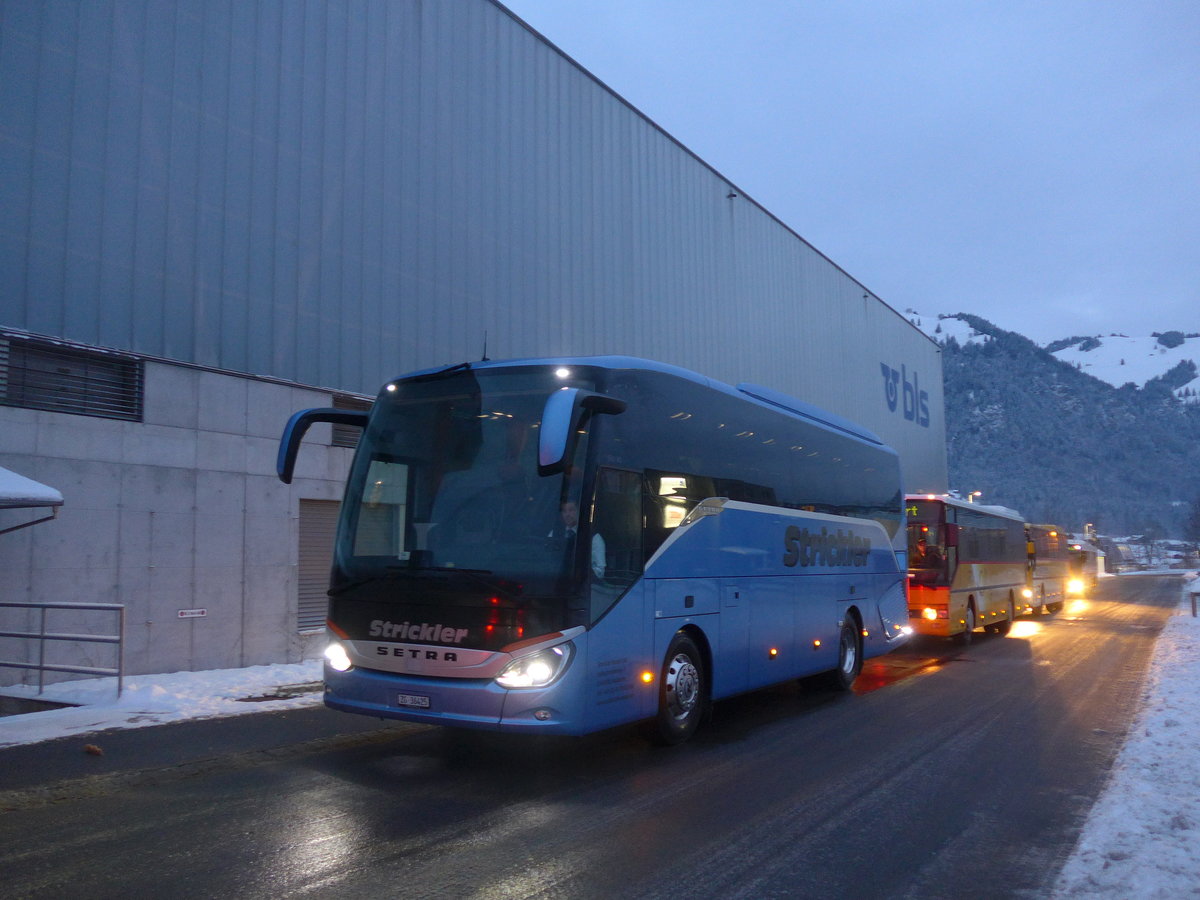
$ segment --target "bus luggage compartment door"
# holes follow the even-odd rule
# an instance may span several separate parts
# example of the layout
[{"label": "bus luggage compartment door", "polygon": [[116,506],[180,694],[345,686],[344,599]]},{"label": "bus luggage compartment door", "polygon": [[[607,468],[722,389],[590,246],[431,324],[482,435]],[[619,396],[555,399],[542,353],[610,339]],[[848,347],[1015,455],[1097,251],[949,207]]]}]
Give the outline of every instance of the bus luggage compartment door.
[{"label": "bus luggage compartment door", "polygon": [[658,579],[655,585],[655,618],[669,618],[718,613],[720,599],[717,584],[710,579]]}]

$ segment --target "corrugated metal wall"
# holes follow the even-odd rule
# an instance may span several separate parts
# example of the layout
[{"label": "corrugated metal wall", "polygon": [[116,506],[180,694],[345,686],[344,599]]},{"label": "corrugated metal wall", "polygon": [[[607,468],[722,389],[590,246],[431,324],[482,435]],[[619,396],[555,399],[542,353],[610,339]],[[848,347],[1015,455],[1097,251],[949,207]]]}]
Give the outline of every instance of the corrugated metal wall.
[{"label": "corrugated metal wall", "polygon": [[[658,358],[732,382],[750,380],[793,393],[869,425],[900,449],[921,489],[945,487],[940,361],[933,344],[715,172],[490,0],[423,0],[41,3],[0,1],[0,325],[219,368],[368,394],[400,371],[481,357],[507,356],[619,353]],[[933,415],[929,428],[908,421],[887,406],[880,364],[921,372]]]}]

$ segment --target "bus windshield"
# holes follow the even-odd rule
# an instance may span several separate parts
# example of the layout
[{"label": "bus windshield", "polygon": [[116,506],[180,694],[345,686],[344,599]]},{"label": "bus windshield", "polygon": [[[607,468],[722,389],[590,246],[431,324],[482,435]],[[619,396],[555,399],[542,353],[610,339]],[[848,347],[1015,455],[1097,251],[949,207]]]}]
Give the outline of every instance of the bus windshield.
[{"label": "bus windshield", "polygon": [[[563,474],[538,476],[537,433],[547,396],[562,386],[589,387],[579,380],[565,382],[547,368],[492,372],[463,369],[395,382],[382,393],[363,437],[350,475],[335,554],[331,594],[370,600],[453,606],[537,607],[538,627],[563,627],[562,610],[545,601],[571,593],[578,556],[573,528],[586,533],[586,515],[580,511],[582,480],[570,465]],[[578,439],[577,455],[586,453],[585,434]]]},{"label": "bus windshield", "polygon": [[909,500],[907,506],[908,526],[908,563],[911,570],[923,570],[931,574],[936,574],[944,569],[947,557],[946,548],[944,544],[944,505],[934,502]]}]

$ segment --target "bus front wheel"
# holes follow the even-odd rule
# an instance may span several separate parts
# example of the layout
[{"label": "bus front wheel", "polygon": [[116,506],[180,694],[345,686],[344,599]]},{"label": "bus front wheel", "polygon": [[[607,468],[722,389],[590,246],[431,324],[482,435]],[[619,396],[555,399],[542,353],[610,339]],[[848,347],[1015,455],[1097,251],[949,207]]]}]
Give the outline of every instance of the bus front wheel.
[{"label": "bus front wheel", "polygon": [[972,642],[973,634],[976,624],[976,616],[973,604],[968,606],[965,612],[964,631],[955,636],[955,640],[960,644],[967,647]]},{"label": "bus front wheel", "polygon": [[675,634],[666,653],[659,684],[658,712],[650,736],[657,744],[672,745],[682,743],[693,735],[704,714],[707,702],[707,676],[702,655],[692,638],[682,632]]},{"label": "bus front wheel", "polygon": [[996,635],[1004,636],[1010,633],[1015,617],[1015,607],[1013,601],[1010,599],[1008,606],[1006,619],[993,625],[992,630]]},{"label": "bus front wheel", "polygon": [[836,668],[828,672],[825,677],[826,685],[834,690],[849,691],[862,669],[862,656],[859,632],[856,621],[848,616],[841,626],[839,641],[838,664]]}]

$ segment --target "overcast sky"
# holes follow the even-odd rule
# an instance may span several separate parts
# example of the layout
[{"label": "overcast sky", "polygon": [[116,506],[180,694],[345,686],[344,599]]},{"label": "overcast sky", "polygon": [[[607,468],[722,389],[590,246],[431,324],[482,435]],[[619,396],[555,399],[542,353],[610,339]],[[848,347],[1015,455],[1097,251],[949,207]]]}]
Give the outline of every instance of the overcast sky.
[{"label": "overcast sky", "polygon": [[502,0],[513,12],[895,308],[924,314],[972,312],[1042,343],[1065,336],[1200,329],[1200,0],[740,0]]}]

